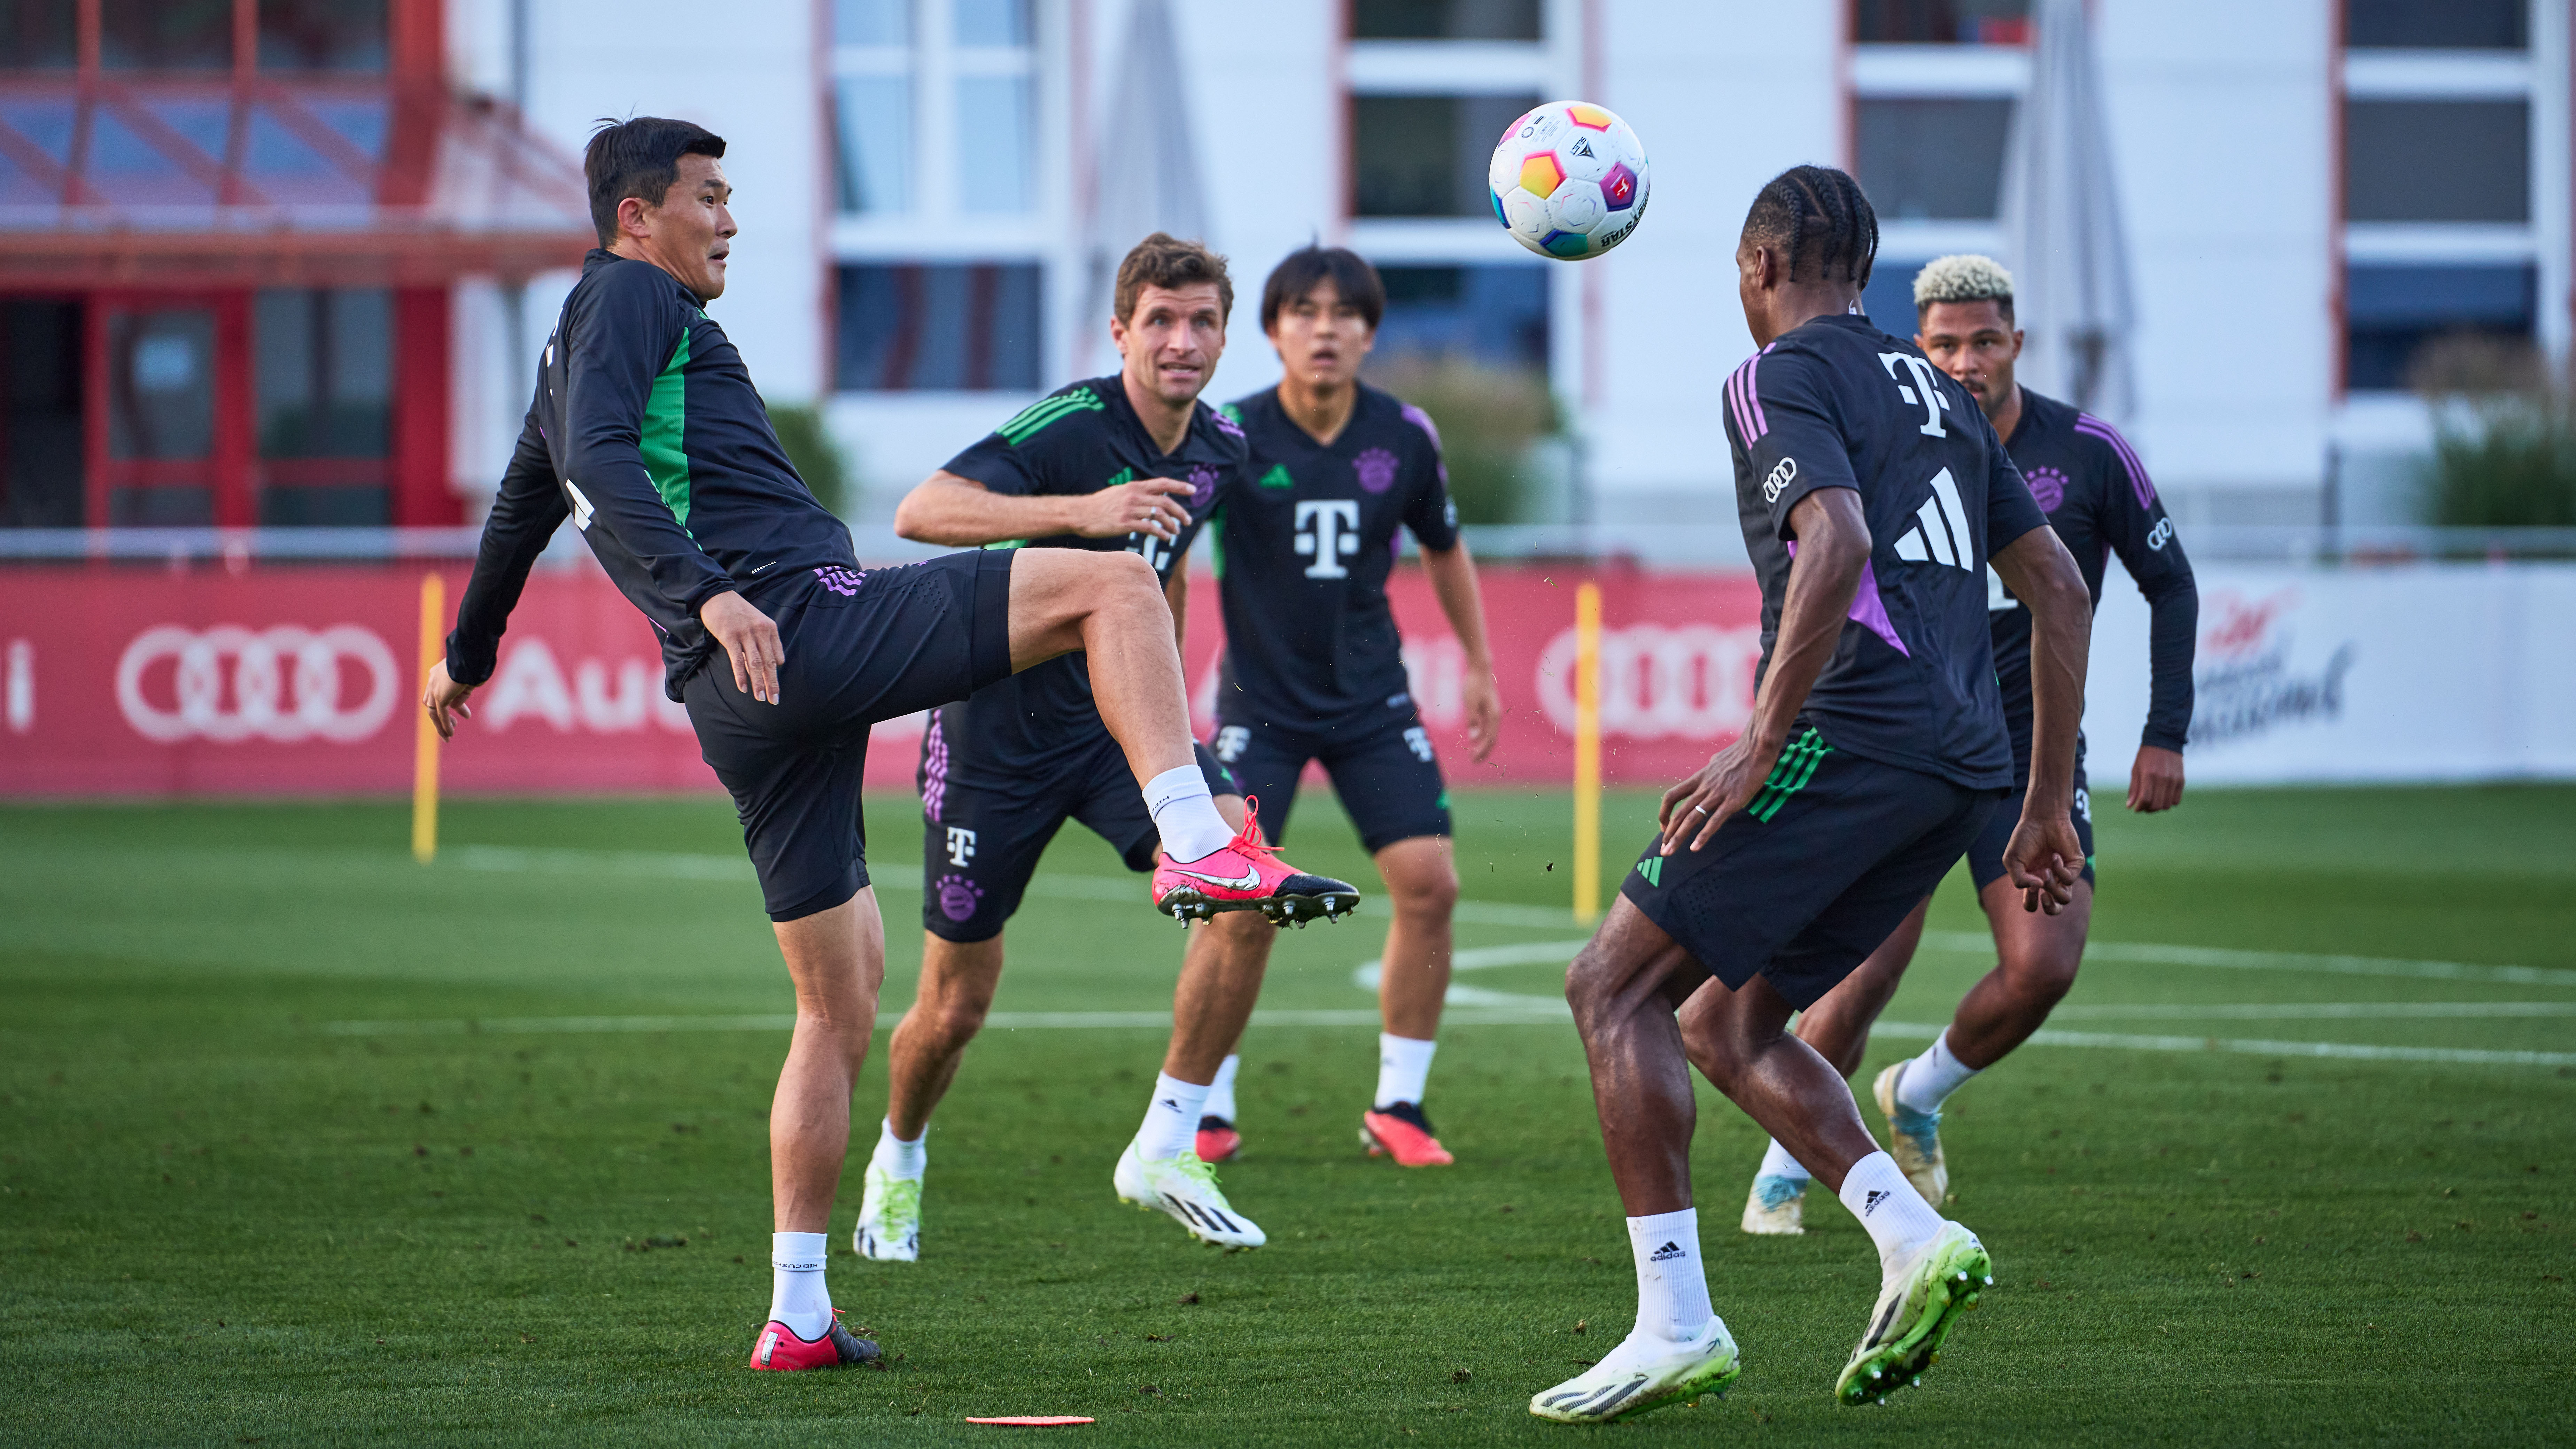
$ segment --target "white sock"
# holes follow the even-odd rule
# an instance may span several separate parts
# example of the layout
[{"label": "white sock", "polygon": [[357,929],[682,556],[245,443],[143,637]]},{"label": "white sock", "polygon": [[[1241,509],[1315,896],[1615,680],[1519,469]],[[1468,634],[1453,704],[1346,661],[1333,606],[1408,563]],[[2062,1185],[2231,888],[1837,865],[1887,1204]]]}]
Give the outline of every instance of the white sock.
[{"label": "white sock", "polygon": [[1203,1115],[1217,1117],[1233,1124],[1238,1119],[1235,1086],[1240,1064],[1239,1055],[1229,1054],[1222,1063],[1209,1090],[1202,1109]]},{"label": "white sock", "polygon": [[1877,1151],[1853,1165],[1838,1195],[1845,1206],[1856,1215],[1878,1249],[1884,1272],[1923,1246],[1938,1232],[1943,1221],[1905,1178],[1892,1157],[1884,1151]]},{"label": "white sock", "polygon": [[1211,1089],[1208,1085],[1190,1084],[1158,1072],[1154,1093],[1135,1139],[1136,1152],[1141,1160],[1166,1160],[1176,1157],[1185,1149],[1194,1148],[1196,1131]]},{"label": "white sock", "polygon": [[831,1302],[825,1283],[827,1233],[775,1232],[773,1236],[773,1298],[768,1318],[784,1325],[808,1343],[822,1338],[832,1321]]},{"label": "white sock", "polygon": [[1429,1070],[1437,1045],[1436,1041],[1405,1038],[1382,1032],[1380,1036],[1380,1068],[1373,1105],[1382,1110],[1403,1101],[1421,1105]]},{"label": "white sock", "polygon": [[1626,1219],[1638,1283],[1638,1305],[1634,1334],[1650,1334],[1676,1344],[1696,1338],[1713,1316],[1700,1248],[1696,1209]]},{"label": "white sock", "polygon": [[1899,1080],[1896,1098],[1899,1104],[1911,1111],[1926,1113],[1936,1112],[1947,1096],[1979,1072],[1965,1065],[1950,1051],[1946,1029],[1926,1051],[1908,1063]]},{"label": "white sock", "polygon": [[889,1119],[881,1122],[881,1135],[872,1155],[872,1164],[883,1169],[894,1179],[918,1181],[923,1178],[926,1168],[926,1126],[921,1136],[907,1142],[897,1136]]},{"label": "white sock", "polygon": [[1146,783],[1141,794],[1158,830],[1165,853],[1174,861],[1195,861],[1227,846],[1235,834],[1215,808],[1206,781],[1196,763],[1164,772]]},{"label": "white sock", "polygon": [[1764,1178],[1776,1177],[1790,1179],[1803,1183],[1811,1179],[1812,1174],[1782,1147],[1778,1140],[1774,1139],[1769,1142],[1757,1172],[1757,1177]]}]

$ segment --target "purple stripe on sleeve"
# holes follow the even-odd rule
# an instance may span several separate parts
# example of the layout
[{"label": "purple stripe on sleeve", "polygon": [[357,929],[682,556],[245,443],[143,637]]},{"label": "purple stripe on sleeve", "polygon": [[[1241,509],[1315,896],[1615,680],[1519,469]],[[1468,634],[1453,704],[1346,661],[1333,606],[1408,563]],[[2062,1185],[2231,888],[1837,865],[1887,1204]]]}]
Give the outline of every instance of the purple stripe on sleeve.
[{"label": "purple stripe on sleeve", "polygon": [[1722,389],[1727,409],[1735,424],[1738,435],[1749,448],[1751,440],[1749,420],[1738,401],[1737,388],[1743,374],[1742,364],[1728,375]]},{"label": "purple stripe on sleeve", "polygon": [[1753,424],[1752,437],[1757,438],[1767,434],[1767,418],[1763,410],[1758,393],[1758,366],[1760,358],[1769,351],[1770,347],[1766,346],[1754,355],[1745,366],[1744,396],[1750,409]]},{"label": "purple stripe on sleeve", "polygon": [[1424,431],[1436,449],[1442,445],[1437,427],[1430,415],[1418,407],[1409,403],[1401,405],[1401,416]]},{"label": "purple stripe on sleeve", "polygon": [[1910,650],[1894,628],[1875,580],[1873,564],[1865,562],[1849,614],[1850,619],[1863,625],[1900,653],[1910,658]]},{"label": "purple stripe on sleeve", "polygon": [[2075,431],[2107,441],[2121,457],[2141,509],[2152,508],[2156,498],[2155,490],[2140,460],[2122,435],[2108,423],[2089,415],[2079,414]]}]

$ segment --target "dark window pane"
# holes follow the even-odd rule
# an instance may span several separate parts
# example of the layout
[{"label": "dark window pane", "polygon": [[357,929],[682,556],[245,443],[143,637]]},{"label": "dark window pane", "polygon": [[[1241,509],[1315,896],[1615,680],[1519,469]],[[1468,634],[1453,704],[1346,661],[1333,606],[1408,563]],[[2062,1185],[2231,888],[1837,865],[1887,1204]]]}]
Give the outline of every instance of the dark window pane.
[{"label": "dark window pane", "polygon": [[2346,274],[2347,386],[2355,390],[2401,389],[2411,385],[2410,371],[2419,349],[2438,338],[2461,335],[2528,340],[2533,336],[2537,289],[2534,270],[2527,265],[2353,265]]},{"label": "dark window pane", "polygon": [[2486,49],[2521,50],[2528,45],[2526,0],[2346,0],[2346,41],[2352,48]]},{"label": "dark window pane", "polygon": [[1387,266],[1379,269],[1387,291],[1387,307],[1372,357],[1390,363],[1408,354],[1463,357],[1494,366],[1523,368],[1545,375],[1549,362],[1548,273],[1543,263],[1460,266]]},{"label": "dark window pane", "polygon": [[108,489],[108,525],[118,527],[212,527],[214,520],[212,489],[202,485],[171,485],[167,486],[119,486]]},{"label": "dark window pane", "polygon": [[388,453],[392,360],[390,294],[380,289],[270,289],[258,293],[254,322],[258,452],[264,459],[381,458]]},{"label": "dark window pane", "polygon": [[1853,12],[1855,40],[1861,43],[2020,45],[2030,39],[2029,0],[1858,0]]},{"label": "dark window pane", "polygon": [[35,70],[71,69],[77,58],[77,0],[0,0],[0,68]]},{"label": "dark window pane", "polygon": [[184,460],[206,458],[211,451],[214,403],[213,361],[214,316],[201,308],[174,308],[160,311],[115,313],[110,319],[108,331],[108,376],[111,456],[119,459]]},{"label": "dark window pane", "polygon": [[1370,96],[1353,98],[1352,165],[1355,215],[1391,217],[1490,216],[1493,208],[1486,181],[1492,149],[1510,123],[1540,102],[1537,96]]},{"label": "dark window pane", "polygon": [[1351,16],[1354,39],[1454,39],[1535,41],[1543,38],[1540,0],[1353,0]]},{"label": "dark window pane", "polygon": [[1993,219],[1997,212],[2005,140],[2013,103],[2008,99],[1863,99],[1856,104],[1858,177],[1880,220]]},{"label": "dark window pane", "polygon": [[79,303],[25,300],[0,301],[0,527],[77,527],[85,521],[85,472],[83,429],[82,309]]},{"label": "dark window pane", "polygon": [[280,486],[271,484],[261,490],[258,502],[259,523],[268,527],[385,527],[392,522],[390,489],[380,485]]},{"label": "dark window pane", "polygon": [[2434,101],[2348,100],[2345,105],[2345,217],[2354,221],[2454,221],[2521,222],[2530,219],[2529,106],[2525,101]]},{"label": "dark window pane", "polygon": [[1881,254],[1876,260],[1873,271],[1863,293],[1863,310],[1879,329],[1901,337],[1912,338],[1916,329],[1916,312],[1912,297],[1913,280],[1923,265],[1923,261],[1898,261]]},{"label": "dark window pane", "polygon": [[263,71],[383,71],[387,64],[387,0],[258,0],[258,64]]},{"label": "dark window pane", "polygon": [[847,391],[988,390],[1027,391],[1039,387],[1041,271],[1035,264],[982,264],[865,264],[840,267],[835,387]]},{"label": "dark window pane", "polygon": [[232,64],[232,0],[101,0],[101,61],[105,67],[140,69],[228,69]]}]

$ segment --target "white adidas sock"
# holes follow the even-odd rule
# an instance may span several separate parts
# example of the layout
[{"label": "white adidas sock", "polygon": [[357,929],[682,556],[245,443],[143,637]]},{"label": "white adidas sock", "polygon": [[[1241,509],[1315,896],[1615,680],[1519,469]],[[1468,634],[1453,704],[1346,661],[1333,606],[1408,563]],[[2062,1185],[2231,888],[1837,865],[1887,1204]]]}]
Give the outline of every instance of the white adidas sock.
[{"label": "white adidas sock", "polygon": [[827,1233],[773,1232],[773,1297],[768,1316],[810,1343],[823,1338],[832,1321],[831,1302],[825,1283]]},{"label": "white adidas sock", "polygon": [[1173,861],[1195,861],[1224,848],[1236,834],[1215,808],[1207,783],[1195,762],[1157,775],[1143,786],[1142,796],[1160,835],[1163,850]]},{"label": "white adidas sock", "polygon": [[1908,1063],[1900,1077],[1895,1095],[1898,1104],[1916,1113],[1936,1112],[1946,1097],[1979,1072],[1960,1062],[1948,1046],[1946,1029],[1926,1051]]},{"label": "white adidas sock", "polygon": [[1782,1147],[1776,1139],[1771,1139],[1756,1174],[1758,1178],[1780,1177],[1803,1183],[1811,1179],[1812,1174]]},{"label": "white adidas sock", "polygon": [[1428,1073],[1437,1045],[1436,1041],[1405,1038],[1382,1032],[1380,1036],[1380,1067],[1373,1105],[1381,1110],[1401,1102],[1422,1103]]},{"label": "white adidas sock", "polygon": [[1238,1119],[1235,1086],[1240,1064],[1239,1055],[1229,1054],[1221,1064],[1202,1107],[1202,1115],[1220,1118],[1232,1124]]},{"label": "white adidas sock", "polygon": [[1195,1146],[1195,1134],[1211,1089],[1208,1085],[1190,1084],[1158,1072],[1153,1096],[1134,1142],[1140,1160],[1168,1160]]},{"label": "white adidas sock", "polygon": [[1890,1154],[1879,1150],[1853,1164],[1840,1191],[1840,1200],[1860,1221],[1878,1249],[1884,1273],[1929,1242],[1944,1222],[1905,1178]]},{"label": "white adidas sock", "polygon": [[881,1135],[872,1155],[872,1164],[883,1169],[894,1179],[918,1181],[923,1178],[926,1168],[926,1126],[921,1136],[908,1142],[898,1137],[889,1119],[881,1122]]},{"label": "white adidas sock", "polygon": [[1633,1335],[1652,1335],[1674,1344],[1697,1338],[1713,1316],[1702,1260],[1696,1208],[1681,1211],[1626,1219],[1638,1283],[1638,1306]]}]

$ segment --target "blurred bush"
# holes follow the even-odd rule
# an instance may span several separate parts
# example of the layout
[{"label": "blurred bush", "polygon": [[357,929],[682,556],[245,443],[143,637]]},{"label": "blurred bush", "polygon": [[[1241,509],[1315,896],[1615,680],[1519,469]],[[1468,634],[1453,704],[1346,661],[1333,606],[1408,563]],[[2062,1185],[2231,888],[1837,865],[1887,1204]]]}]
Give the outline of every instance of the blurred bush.
[{"label": "blurred bush", "polygon": [[848,470],[844,456],[825,423],[821,410],[815,406],[772,404],[763,399],[773,426],[792,465],[819,502],[836,516],[848,519]]},{"label": "blurred bush", "polygon": [[1369,370],[1371,383],[1428,412],[1439,430],[1451,493],[1462,524],[1529,522],[1539,492],[1540,466],[1533,445],[1559,434],[1564,420],[1543,376],[1527,369],[1495,367],[1455,355],[1433,355],[1403,354]]},{"label": "blurred bush", "polygon": [[2461,338],[2427,347],[2413,372],[2416,386],[2431,408],[2435,432],[2433,454],[2425,473],[2419,502],[2424,522],[2436,525],[2471,527],[2576,527],[2576,402],[2565,378],[2554,378],[2534,348],[2487,339]]}]

